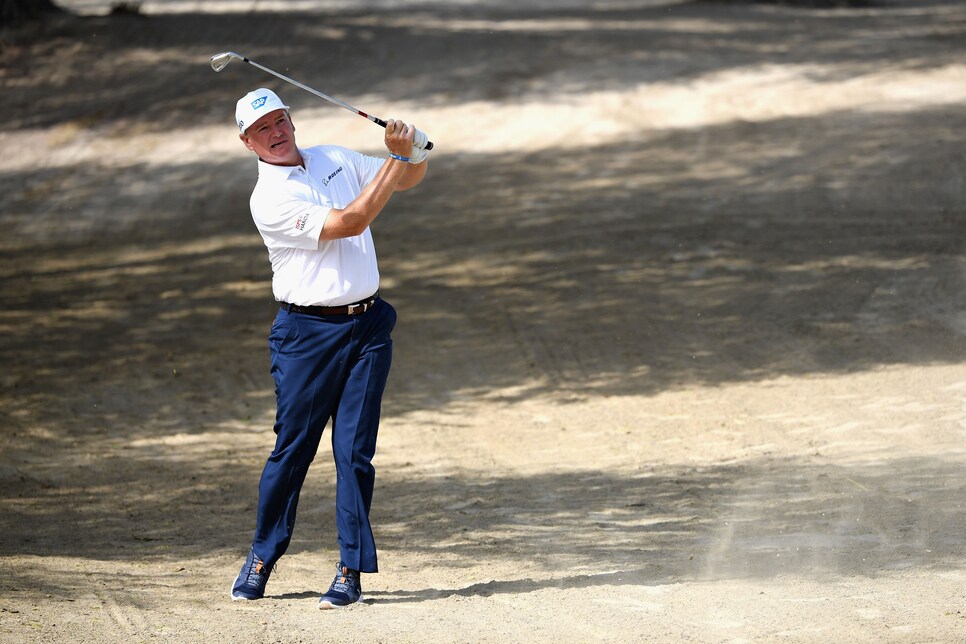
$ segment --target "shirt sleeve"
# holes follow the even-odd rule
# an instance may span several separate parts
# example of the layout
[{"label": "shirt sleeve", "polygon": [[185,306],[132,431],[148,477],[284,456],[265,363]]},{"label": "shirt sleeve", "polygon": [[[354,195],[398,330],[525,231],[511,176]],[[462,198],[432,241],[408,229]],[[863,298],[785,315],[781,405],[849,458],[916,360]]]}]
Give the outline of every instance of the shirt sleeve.
[{"label": "shirt sleeve", "polygon": [[386,162],[386,158],[379,158],[361,154],[357,154],[357,171],[363,188],[375,178],[379,171]]},{"label": "shirt sleeve", "polygon": [[308,250],[318,250],[320,236],[330,208],[316,204],[291,194],[282,194],[274,200],[257,191],[251,197],[251,210],[254,221],[268,248],[294,248]]}]

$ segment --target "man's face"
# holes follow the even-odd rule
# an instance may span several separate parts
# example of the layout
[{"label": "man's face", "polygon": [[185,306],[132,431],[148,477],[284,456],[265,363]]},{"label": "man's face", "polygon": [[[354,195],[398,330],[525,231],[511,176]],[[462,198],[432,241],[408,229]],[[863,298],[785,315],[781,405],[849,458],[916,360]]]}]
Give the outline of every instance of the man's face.
[{"label": "man's face", "polygon": [[253,151],[265,162],[275,165],[292,166],[301,164],[302,160],[296,144],[294,133],[295,129],[287,110],[279,109],[265,115],[253,123],[246,131],[239,136],[249,150]]}]

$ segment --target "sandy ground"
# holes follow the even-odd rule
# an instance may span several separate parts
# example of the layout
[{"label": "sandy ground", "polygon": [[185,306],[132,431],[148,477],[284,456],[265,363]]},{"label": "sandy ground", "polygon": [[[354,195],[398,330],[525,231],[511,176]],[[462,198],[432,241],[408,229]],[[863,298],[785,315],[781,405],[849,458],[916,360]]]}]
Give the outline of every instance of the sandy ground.
[{"label": "sandy ground", "polygon": [[[0,91],[6,107],[0,137],[0,423],[0,639],[4,642],[950,642],[966,640],[966,311],[966,151],[966,8],[955,3],[896,2],[861,10],[817,10],[721,3],[601,2],[331,2],[286,5],[252,2],[147,2],[141,16],[106,17],[107,2],[64,2],[87,15],[36,29],[1,32]],[[395,359],[380,438],[374,518],[382,573],[363,578],[370,603],[337,613],[315,610],[336,561],[331,459],[319,457],[304,491],[295,539],[259,603],[231,603],[227,592],[250,543],[258,474],[272,444],[273,399],[265,338],[274,312],[267,257],[246,210],[256,168],[231,125],[235,99],[260,84],[276,88],[292,105],[301,143],[334,142],[380,154],[380,134],[373,125],[241,64],[214,75],[207,58],[230,48],[374,113],[414,121],[437,142],[428,179],[418,190],[399,196],[374,225],[386,297],[399,309]]]}]

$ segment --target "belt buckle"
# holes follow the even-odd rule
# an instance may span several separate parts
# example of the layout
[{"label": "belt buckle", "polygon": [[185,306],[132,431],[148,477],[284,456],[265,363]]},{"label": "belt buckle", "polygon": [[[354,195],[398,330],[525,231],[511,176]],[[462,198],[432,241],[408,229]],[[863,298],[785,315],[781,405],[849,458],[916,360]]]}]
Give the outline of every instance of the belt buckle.
[{"label": "belt buckle", "polygon": [[375,304],[375,298],[371,298],[371,299],[353,304],[347,305],[347,314],[352,315],[361,314],[366,312]]}]

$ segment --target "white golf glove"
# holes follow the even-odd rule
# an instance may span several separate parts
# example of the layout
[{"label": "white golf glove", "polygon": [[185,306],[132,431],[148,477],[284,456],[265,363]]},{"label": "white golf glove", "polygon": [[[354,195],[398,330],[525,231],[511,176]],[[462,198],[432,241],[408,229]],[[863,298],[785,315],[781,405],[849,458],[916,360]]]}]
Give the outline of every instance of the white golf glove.
[{"label": "white golf glove", "polygon": [[421,163],[427,159],[429,154],[429,151],[422,148],[414,145],[411,154],[409,158],[409,163],[413,164],[417,164]]},{"label": "white golf glove", "polygon": [[429,140],[427,135],[423,132],[417,128],[416,129],[414,139],[414,147],[421,149],[424,149]]}]

